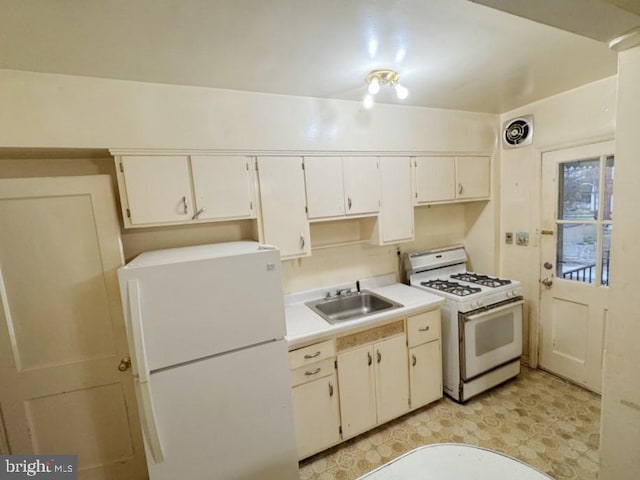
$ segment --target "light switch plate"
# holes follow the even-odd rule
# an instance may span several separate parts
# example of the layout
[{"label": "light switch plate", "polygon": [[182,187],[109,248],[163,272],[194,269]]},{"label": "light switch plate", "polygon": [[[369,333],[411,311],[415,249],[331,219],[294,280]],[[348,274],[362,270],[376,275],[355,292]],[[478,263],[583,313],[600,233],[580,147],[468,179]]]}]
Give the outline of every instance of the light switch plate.
[{"label": "light switch plate", "polygon": [[513,233],[511,232],[506,232],[505,235],[505,243],[508,244],[513,244]]}]

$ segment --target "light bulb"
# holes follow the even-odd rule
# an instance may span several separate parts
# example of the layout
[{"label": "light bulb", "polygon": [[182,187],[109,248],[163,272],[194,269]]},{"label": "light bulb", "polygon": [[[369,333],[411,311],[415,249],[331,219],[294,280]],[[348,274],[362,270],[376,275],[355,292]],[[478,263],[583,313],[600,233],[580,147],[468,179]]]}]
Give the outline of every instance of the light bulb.
[{"label": "light bulb", "polygon": [[394,87],[398,98],[401,99],[406,99],[409,93],[407,88],[402,85],[398,83]]},{"label": "light bulb", "polygon": [[372,95],[374,95],[378,93],[380,89],[380,83],[378,78],[377,77],[373,77],[370,82],[368,88],[368,92]]},{"label": "light bulb", "polygon": [[365,95],[363,102],[365,109],[371,109],[373,105],[374,101],[373,100],[373,96],[370,94],[366,94],[368,95]]}]

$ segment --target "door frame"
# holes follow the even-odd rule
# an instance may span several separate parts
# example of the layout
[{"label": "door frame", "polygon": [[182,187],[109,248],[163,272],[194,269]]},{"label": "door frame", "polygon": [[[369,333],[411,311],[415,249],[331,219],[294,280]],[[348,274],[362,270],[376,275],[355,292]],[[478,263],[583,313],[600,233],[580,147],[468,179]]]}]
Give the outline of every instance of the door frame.
[{"label": "door frame", "polygon": [[540,245],[540,240],[542,221],[542,208],[543,198],[542,194],[543,184],[542,180],[543,170],[543,155],[555,151],[562,150],[615,140],[615,132],[611,132],[610,134],[595,136],[575,141],[544,145],[536,148],[536,160],[538,163],[538,183],[537,187],[538,201],[538,215],[536,220],[537,224],[535,230],[537,254],[536,273],[537,279],[534,291],[536,300],[535,305],[535,315],[528,314],[530,318],[529,333],[529,366],[532,368],[538,368],[539,360],[539,350],[541,342],[540,334],[541,314],[540,307],[542,290],[541,285],[540,265],[543,260],[542,255],[542,249]]}]

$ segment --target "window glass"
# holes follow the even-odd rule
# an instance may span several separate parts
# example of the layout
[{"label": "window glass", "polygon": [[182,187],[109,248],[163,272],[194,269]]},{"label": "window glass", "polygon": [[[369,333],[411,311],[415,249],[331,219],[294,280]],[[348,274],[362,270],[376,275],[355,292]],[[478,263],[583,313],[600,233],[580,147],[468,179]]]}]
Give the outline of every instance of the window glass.
[{"label": "window glass", "polygon": [[556,273],[557,277],[591,284],[595,282],[596,274],[596,255],[597,227],[593,224],[587,224],[577,223],[575,224],[562,224],[558,225],[557,259],[556,260],[557,269]]}]

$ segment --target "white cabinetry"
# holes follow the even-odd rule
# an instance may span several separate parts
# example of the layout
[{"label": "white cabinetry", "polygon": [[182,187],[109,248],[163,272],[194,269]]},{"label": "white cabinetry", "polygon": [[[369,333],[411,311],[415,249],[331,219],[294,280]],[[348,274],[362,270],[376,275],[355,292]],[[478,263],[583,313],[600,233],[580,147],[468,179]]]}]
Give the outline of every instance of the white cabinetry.
[{"label": "white cabinetry", "polygon": [[225,220],[255,218],[254,200],[255,192],[251,158],[242,156],[184,155],[120,155],[116,157],[117,176],[125,227],[143,227]]},{"label": "white cabinetry", "polygon": [[308,219],[315,219],[335,218],[347,215],[360,215],[375,214],[379,209],[379,186],[378,161],[377,157],[315,157],[305,157],[305,181],[308,204]]},{"label": "white cabinetry", "polygon": [[302,157],[257,157],[260,191],[260,195],[262,215],[262,240],[266,243],[279,247],[282,259],[310,255],[309,227],[306,211],[306,200]]},{"label": "white cabinetry", "polygon": [[438,309],[407,318],[407,332],[409,352],[410,392],[411,408],[414,409],[432,402],[443,396],[442,379],[441,330],[441,319],[440,310]]},{"label": "white cabinetry", "polygon": [[[403,321],[399,322],[401,333],[375,342],[362,345],[338,353],[337,360],[340,395],[340,403],[343,437],[348,438],[367,430],[378,424],[396,417],[409,410],[409,387],[406,337],[403,330]],[[363,340],[372,336],[384,336],[386,329],[391,327],[379,327],[378,332],[371,332],[359,338]],[[358,334],[346,343],[353,341],[358,344]]]},{"label": "white cabinetry", "polygon": [[490,194],[490,157],[484,156],[425,156],[421,157],[414,157],[415,195],[415,204],[423,204],[456,201],[488,199]]},{"label": "white cabinetry", "polygon": [[380,209],[376,233],[376,244],[381,245],[410,241],[414,239],[414,208],[411,193],[411,165],[409,157],[380,157],[379,162],[380,202]]},{"label": "white cabinetry", "polygon": [[332,340],[306,347],[290,352],[290,363],[292,370],[292,389],[294,416],[298,453],[300,459],[304,458],[331,446],[340,441],[340,424],[337,381],[335,370],[335,352]]}]

